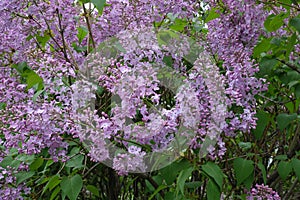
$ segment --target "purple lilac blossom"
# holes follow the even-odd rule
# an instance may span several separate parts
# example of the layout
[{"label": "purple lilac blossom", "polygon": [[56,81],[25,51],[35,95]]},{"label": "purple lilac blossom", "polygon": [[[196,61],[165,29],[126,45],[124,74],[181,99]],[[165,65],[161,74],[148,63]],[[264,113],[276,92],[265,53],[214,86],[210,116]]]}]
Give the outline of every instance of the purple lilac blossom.
[{"label": "purple lilac blossom", "polygon": [[209,22],[208,25],[209,30],[208,39],[212,52],[216,54],[219,59],[223,61],[222,65],[226,71],[227,88],[225,93],[230,96],[228,104],[243,107],[243,113],[239,114],[231,113],[228,117],[232,119],[226,130],[227,135],[234,135],[234,131],[239,130],[244,132],[248,132],[251,129],[256,127],[255,108],[255,95],[258,93],[267,89],[263,79],[258,79],[253,76],[258,71],[258,67],[251,58],[252,52],[260,34],[263,32],[263,24],[267,14],[263,9],[263,5],[257,5],[254,0],[239,1],[225,0],[223,2],[225,7],[225,11],[220,11],[220,17]]},{"label": "purple lilac blossom", "polygon": [[255,187],[252,188],[248,194],[247,199],[248,200],[279,200],[281,199],[277,192],[275,191],[267,185],[261,184],[262,185],[256,184]]}]

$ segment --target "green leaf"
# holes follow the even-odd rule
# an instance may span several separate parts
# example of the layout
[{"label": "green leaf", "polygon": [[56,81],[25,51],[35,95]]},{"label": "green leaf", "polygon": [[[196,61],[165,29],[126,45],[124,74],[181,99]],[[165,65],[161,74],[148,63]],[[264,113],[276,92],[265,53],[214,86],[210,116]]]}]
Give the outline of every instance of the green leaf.
[{"label": "green leaf", "polygon": [[100,95],[103,95],[105,91],[106,90],[102,87],[98,85],[97,84],[97,89],[96,93]]},{"label": "green leaf", "polygon": [[164,56],[163,61],[166,65],[166,66],[171,67],[173,66],[173,61],[172,56]]},{"label": "green leaf", "polygon": [[275,58],[263,57],[261,60],[260,65],[260,69],[259,74],[263,75],[262,76],[266,75],[270,75],[272,71],[272,69],[276,66],[278,62]]},{"label": "green leaf", "polygon": [[294,17],[296,18],[292,18],[289,23],[290,26],[293,26],[300,34],[300,18],[298,17]]},{"label": "green leaf", "polygon": [[104,7],[106,4],[106,0],[91,0],[91,1],[94,5],[100,14],[102,14]]},{"label": "green leaf", "polygon": [[173,192],[167,192],[165,195],[164,200],[172,200],[176,199],[176,194]]},{"label": "green leaf", "polygon": [[169,186],[164,185],[160,185],[149,198],[148,200],[152,200],[158,193],[159,192],[164,189],[168,187]]},{"label": "green leaf", "polygon": [[2,110],[6,109],[6,103],[0,102],[0,110]]},{"label": "green leaf", "polygon": [[11,148],[9,151],[9,155],[12,156],[20,155],[19,154],[18,149],[14,148]]},{"label": "green leaf", "polygon": [[13,67],[14,68],[21,74],[23,74],[25,71],[30,70],[31,70],[27,64],[26,62],[20,62],[22,63],[14,64]]},{"label": "green leaf", "polygon": [[274,158],[276,160],[287,160],[288,159],[287,155],[279,155]]},{"label": "green leaf", "polygon": [[194,168],[195,167],[190,167],[190,168],[182,170],[179,174],[177,181],[177,193],[179,193],[179,190],[183,195],[184,193],[184,187],[186,180],[190,177],[192,172],[193,172]]},{"label": "green leaf", "polygon": [[259,110],[256,115],[257,119],[258,118],[257,122],[257,126],[256,127],[253,131],[253,133],[256,139],[261,139],[263,135],[263,133],[266,127],[270,121],[271,119],[269,114],[268,113],[261,110]]},{"label": "green leaf", "polygon": [[270,43],[272,46],[272,47],[276,49],[277,47],[277,50],[279,46],[280,47],[282,42],[282,38],[274,37],[273,37],[270,42]]},{"label": "green leaf", "polygon": [[20,166],[21,162],[21,161],[13,159],[11,156],[8,156],[6,157],[1,161],[0,166],[4,168],[8,167],[9,166],[16,169]]},{"label": "green leaf", "polygon": [[250,190],[251,187],[254,181],[254,172],[252,172],[243,182],[244,186],[245,184],[246,189]]},{"label": "green leaf", "polygon": [[83,39],[87,36],[88,32],[88,29],[86,27],[82,26],[81,26],[77,28],[78,32],[77,37],[80,45],[82,43]]},{"label": "green leaf", "polygon": [[52,191],[53,189],[54,188],[61,183],[60,177],[59,175],[55,175],[51,177],[48,182],[44,188],[43,193],[48,189],[50,190],[48,191]]},{"label": "green leaf", "polygon": [[239,185],[245,181],[252,173],[254,170],[254,168],[253,161],[244,159],[242,158],[238,158],[234,160],[233,165],[235,173],[236,178],[237,180],[237,184]]},{"label": "green leaf", "polygon": [[300,80],[300,74],[297,72],[293,70],[292,70],[290,71],[289,71],[282,76],[281,75],[280,80],[286,85],[290,85],[291,82],[298,81]]},{"label": "green leaf", "polygon": [[287,16],[288,18],[288,14],[283,12],[277,15],[275,15],[273,14],[268,16],[264,23],[264,25],[267,30],[267,31],[272,32],[278,30],[284,23],[283,19],[284,20]]},{"label": "green leaf", "polygon": [[221,195],[221,193],[218,185],[211,179],[208,181],[207,188],[207,199],[210,200],[215,200],[220,199]]},{"label": "green leaf", "polygon": [[173,162],[173,163],[160,170],[160,171],[162,177],[168,185],[174,184],[173,183],[175,179],[176,179],[177,175],[181,170],[191,167],[191,165],[187,160],[183,159],[183,160]]},{"label": "green leaf", "polygon": [[57,198],[57,196],[61,190],[61,188],[60,187],[56,187],[54,191],[52,193],[50,197],[50,200],[53,200],[56,196]]},{"label": "green leaf", "polygon": [[88,190],[94,195],[97,197],[100,197],[99,190],[98,188],[93,185],[88,185],[87,187],[87,191]]},{"label": "green leaf", "polygon": [[270,46],[270,42],[271,38],[264,38],[263,40],[256,45],[253,51],[253,57],[257,58],[258,57],[262,54],[260,53],[267,52],[269,50],[271,45]]},{"label": "green leaf", "polygon": [[85,52],[87,50],[87,46],[79,46],[75,43],[72,43],[72,46],[76,52],[80,53],[81,52]]},{"label": "green leaf", "polygon": [[291,7],[290,7],[292,3],[292,1],[290,0],[277,0],[282,3],[284,4],[279,5],[289,10]]},{"label": "green leaf", "polygon": [[114,42],[113,47],[117,50],[121,52],[126,53],[126,50],[119,41],[115,41],[117,42]]},{"label": "green leaf", "polygon": [[300,98],[300,84],[298,84],[297,86],[296,84],[295,91],[295,95],[297,99]]},{"label": "green leaf", "polygon": [[13,158],[10,156],[5,157],[1,162],[0,165],[1,167],[6,168],[7,166],[11,166],[9,165],[13,162]]},{"label": "green leaf", "polygon": [[298,81],[292,81],[288,83],[289,89],[290,89],[295,86],[299,84],[300,82],[300,80],[296,80]]},{"label": "green leaf", "polygon": [[210,21],[219,17],[220,15],[217,11],[216,13],[217,9],[218,8],[212,8],[212,9],[208,11],[208,15],[205,20],[205,24],[206,23]]},{"label": "green leaf", "polygon": [[88,3],[92,1],[90,0],[79,0],[79,2],[84,3]]},{"label": "green leaf", "polygon": [[27,88],[28,89],[35,87],[36,90],[42,90],[44,86],[43,85],[43,79],[31,69],[30,68],[27,64],[26,62],[22,62],[16,65],[13,65],[13,69],[14,68],[18,71],[21,76],[22,77],[26,80]]},{"label": "green leaf", "polygon": [[194,182],[189,182],[185,183],[185,187],[188,188],[195,189],[199,187],[203,184],[201,181],[192,181]]},{"label": "green leaf", "polygon": [[16,184],[18,185],[28,179],[32,177],[35,173],[35,172],[30,171],[28,172],[20,172],[16,174]]},{"label": "green leaf", "polygon": [[21,161],[17,160],[13,160],[13,161],[10,165],[11,167],[16,169],[19,168],[19,167],[21,163]]},{"label": "green leaf", "polygon": [[175,39],[177,41],[180,39],[178,34],[175,32],[171,30],[161,30],[163,31],[159,31],[157,35],[157,40],[159,45],[167,45],[171,43],[172,43],[172,39]]},{"label": "green leaf", "polygon": [[43,175],[39,177],[35,182],[36,185],[39,186],[43,184],[48,182],[50,178],[51,177],[47,177]]},{"label": "green leaf", "polygon": [[290,123],[296,119],[297,119],[297,115],[296,113],[290,114],[282,113],[278,115],[276,119],[277,121],[278,127],[281,131],[287,127]]},{"label": "green leaf", "polygon": [[284,161],[280,161],[278,165],[278,172],[280,176],[283,180],[285,180],[292,170],[292,166],[290,162]]},{"label": "green leaf", "polygon": [[260,162],[259,164],[258,162],[258,168],[261,170],[264,182],[265,185],[267,181],[267,178],[266,169],[264,165]]},{"label": "green leaf", "polygon": [[34,95],[32,99],[35,103],[37,98],[37,97],[45,91],[46,90],[40,90],[38,91],[34,94]]},{"label": "green leaf", "polygon": [[46,163],[45,168],[47,168],[53,164],[55,162],[52,160],[48,160]]},{"label": "green leaf", "polygon": [[40,157],[39,157],[33,161],[30,165],[31,166],[29,166],[31,171],[35,171],[36,170],[40,167],[41,167],[44,161],[45,160]]},{"label": "green leaf", "polygon": [[291,160],[293,169],[295,173],[298,178],[299,181],[300,179],[300,160],[295,158],[294,158]]},{"label": "green leaf", "polygon": [[202,166],[202,170],[211,178],[215,181],[221,191],[223,183],[223,178],[224,176],[222,171],[219,166],[212,162],[208,162],[208,163]]},{"label": "green leaf", "polygon": [[77,175],[74,176],[70,178],[71,177],[66,177],[60,182],[61,188],[65,195],[71,200],[76,200],[82,188],[83,184],[83,182],[81,176],[77,174]]},{"label": "green leaf", "polygon": [[47,42],[50,40],[50,35],[46,33],[44,33],[44,36],[37,35],[36,38],[39,43],[42,47],[45,47]]},{"label": "green leaf", "polygon": [[289,60],[289,57],[291,53],[294,49],[295,43],[296,45],[297,37],[296,33],[295,33],[290,37],[288,39],[288,43],[286,49],[286,60]]},{"label": "green leaf", "polygon": [[24,75],[22,76],[26,77],[27,89],[29,89],[35,86],[36,86],[38,91],[43,89],[43,79],[37,74],[33,71],[29,71],[22,74]]},{"label": "green leaf", "polygon": [[21,154],[17,156],[16,159],[17,160],[24,162],[27,164],[31,164],[33,161],[34,163],[35,157],[34,155]]},{"label": "green leaf", "polygon": [[4,168],[7,168],[8,166],[13,168],[17,169],[21,163],[21,161],[13,159],[11,156],[8,156],[6,157],[1,161],[0,166]]},{"label": "green leaf", "polygon": [[294,102],[289,102],[285,103],[285,105],[289,112],[293,113],[296,107],[294,104]]},{"label": "green leaf", "polygon": [[77,155],[72,158],[71,159],[67,161],[66,166],[67,167],[74,167],[75,169],[84,167],[83,163],[82,165],[84,158],[84,156],[80,154],[81,155]]},{"label": "green leaf", "polygon": [[252,143],[250,142],[240,142],[239,141],[238,146],[244,150],[247,150],[251,148],[252,147]]},{"label": "green leaf", "polygon": [[183,31],[186,26],[187,26],[187,22],[182,19],[178,19],[178,17],[171,26],[170,24],[170,29],[177,31]]}]

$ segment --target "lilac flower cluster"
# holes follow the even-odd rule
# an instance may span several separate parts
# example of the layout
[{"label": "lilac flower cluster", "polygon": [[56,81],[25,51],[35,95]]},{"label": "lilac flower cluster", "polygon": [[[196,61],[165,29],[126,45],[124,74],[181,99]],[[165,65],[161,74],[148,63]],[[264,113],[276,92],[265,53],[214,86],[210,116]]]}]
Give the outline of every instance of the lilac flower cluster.
[{"label": "lilac flower cluster", "polygon": [[[199,111],[202,113],[206,113],[206,116],[200,117],[201,120],[199,132],[202,137],[205,136],[205,141],[215,141],[209,144],[206,148],[200,148],[208,151],[208,154],[211,159],[220,158],[225,154],[226,149],[225,144],[222,140],[222,135],[223,131],[227,128],[226,117],[228,113],[227,109],[227,105],[228,99],[225,94],[225,77],[220,75],[218,67],[213,63],[210,57],[206,56],[205,52],[202,52],[199,56],[194,65],[194,73],[199,77],[195,79],[197,83],[200,75],[204,81],[201,86],[206,88],[201,91],[202,95],[205,94],[205,89],[208,93],[206,98],[200,98],[204,105],[205,105],[204,101],[208,103],[209,107],[203,107],[206,109],[202,110],[200,107]],[[208,144],[205,142],[203,142],[203,146]],[[203,133],[203,128],[207,129]],[[191,74],[190,76],[196,76]]]},{"label": "lilac flower cluster", "polygon": [[[73,97],[81,103],[73,105],[79,120],[83,126],[78,125],[78,129],[85,129],[80,132],[87,134],[80,134],[79,137],[82,141],[90,141],[90,155],[94,161],[102,161],[108,158],[108,146],[103,140],[113,138],[117,142],[127,147],[129,152],[130,146],[128,141],[133,141],[143,145],[147,144],[152,146],[153,150],[157,150],[166,146],[172,137],[171,135],[176,129],[177,124],[175,110],[168,110],[163,108],[159,108],[159,100],[160,94],[158,93],[160,81],[157,78],[158,71],[150,62],[158,63],[162,64],[161,52],[158,48],[158,45],[151,44],[151,40],[147,42],[143,40],[137,43],[128,45],[128,43],[136,40],[130,40],[121,33],[119,37],[120,43],[130,51],[120,54],[122,59],[118,61],[109,58],[105,59],[99,51],[94,54],[91,54],[87,60],[87,65],[82,70],[84,79],[79,81],[72,86],[75,91],[82,91],[92,98],[96,88],[99,86],[103,87],[112,94],[112,107],[110,113],[102,112],[100,117],[92,110],[85,110],[81,112],[80,106],[91,107],[91,99],[80,99],[80,94]],[[131,162],[132,156],[141,163],[136,162],[135,165],[143,166],[142,157],[146,153],[142,151],[138,154],[132,153],[129,155],[121,154],[114,158],[114,168],[123,174],[124,170],[120,169],[125,163]],[[146,32],[147,36],[143,35],[138,36],[152,39],[155,35],[152,30],[151,32]],[[94,76],[85,81],[86,77],[87,71]],[[141,119],[136,119],[137,109],[142,116]],[[96,83],[100,85],[95,87],[89,83]],[[140,61],[146,57],[151,61]],[[121,103],[117,103],[117,99],[121,99]],[[158,109],[151,110],[157,105]],[[139,125],[133,121],[138,120]],[[132,32],[134,37],[137,32]],[[133,44],[136,48],[130,48]],[[143,170],[146,167],[138,167]],[[137,168],[127,168],[132,170]]]},{"label": "lilac flower cluster", "polygon": [[113,165],[116,171],[117,170],[119,175],[126,175],[131,171],[145,171],[146,167],[143,161],[144,161],[143,158],[144,157],[146,153],[145,152],[141,152],[141,148],[136,146],[131,146],[127,149],[130,154],[123,153],[125,154],[118,154],[113,160]]},{"label": "lilac flower cluster", "polygon": [[[72,122],[65,120],[72,114],[68,108],[70,101],[69,95],[71,90],[67,88],[61,79],[65,76],[75,77],[74,68],[84,57],[76,52],[71,47],[72,42],[77,41],[76,32],[76,21],[74,17],[79,9],[73,6],[73,1],[12,1],[0,1],[0,45],[0,102],[3,106],[0,110],[0,119],[1,145],[8,151],[12,148],[16,148],[19,153],[32,154],[37,154],[46,149],[54,161],[58,161],[59,159],[66,160],[66,154],[67,144],[63,139],[62,135],[65,133],[72,133],[76,131],[72,127]],[[0,195],[2,199],[22,199],[21,193],[27,194],[29,191],[25,184],[20,184],[14,188],[15,181],[14,174],[16,173],[8,169],[1,169],[1,184]],[[28,66],[38,74],[43,80],[43,87],[42,95],[36,96],[33,88],[27,90],[23,79],[11,65],[26,62]],[[67,44],[70,51],[62,52],[64,44]],[[5,156],[7,154],[2,154],[1,161]],[[19,167],[17,171],[23,171]],[[14,182],[8,182],[10,178]],[[62,29],[64,37],[62,38]]]},{"label": "lilac flower cluster", "polygon": [[61,135],[62,129],[58,128],[60,118],[59,114],[61,113],[59,108],[55,105],[55,102],[33,102],[32,98],[34,94],[32,89],[28,91],[28,93],[25,92],[26,85],[20,84],[16,77],[10,77],[9,69],[2,67],[0,71],[0,102],[6,102],[5,108],[0,110],[0,115],[1,123],[0,129],[4,137],[4,141],[3,145],[9,150],[11,148],[16,148],[21,153],[25,153],[29,155],[39,153],[44,148],[49,148],[49,152],[55,161],[60,157],[64,157],[67,146],[67,143],[62,141]]},{"label": "lilac flower cluster", "polygon": [[246,196],[247,200],[279,200],[281,199],[277,192],[275,191],[271,188],[266,185],[262,184],[261,185],[257,184],[256,184],[254,188],[252,188],[247,197]]},{"label": "lilac flower cluster", "polygon": [[15,174],[23,170],[22,169],[20,166],[17,170],[13,168],[8,166],[9,167],[5,168],[0,167],[0,172],[1,170],[0,177],[0,195],[1,199],[10,200],[20,199],[20,200],[24,199],[22,196],[23,194],[26,195],[30,194],[30,188],[27,187],[25,183],[22,183],[18,185],[16,183],[16,179]]},{"label": "lilac flower cluster", "polygon": [[[147,27],[152,26],[155,22],[159,23],[166,18],[168,13],[172,13],[180,18],[184,18],[186,17],[191,18],[197,12],[197,8],[200,6],[198,2],[194,0],[176,0],[154,1],[135,1],[121,0],[123,1],[115,0],[110,0],[106,2],[111,5],[110,6],[105,7],[102,15],[100,18],[95,17],[95,23],[93,27],[93,33],[95,33],[95,40],[100,42],[107,38],[115,35],[124,30],[130,30],[136,28]],[[99,13],[95,13],[96,16]]]},{"label": "lilac flower cluster", "polygon": [[227,84],[228,86],[226,92],[230,98],[230,104],[233,106],[243,107],[243,111],[241,114],[231,113],[228,117],[232,119],[226,131],[227,135],[232,135],[236,129],[245,132],[256,126],[255,111],[255,100],[254,96],[261,91],[266,90],[266,85],[262,79],[255,78],[254,75],[258,70],[258,68],[251,58],[252,51],[262,31],[264,21],[267,16],[262,5],[257,5],[255,0],[237,1],[225,0],[223,7],[219,9],[220,17],[209,22],[208,25],[209,30],[208,39],[212,52],[216,54],[223,63],[222,65],[226,71]]},{"label": "lilac flower cluster", "polygon": [[[189,53],[189,41],[180,38],[181,42],[172,39],[161,46],[156,43],[157,34],[151,29],[147,29],[123,32],[116,36],[119,45],[117,49],[123,49],[116,60],[114,52],[115,44],[106,41],[105,48],[89,55],[85,65],[81,69],[81,78],[71,87],[75,92],[73,97],[74,101],[73,105],[78,121],[79,138],[90,146],[90,157],[95,161],[104,161],[109,158],[113,160],[113,167],[121,174],[126,174],[127,170],[145,170],[143,157],[145,157],[146,149],[140,149],[138,153],[129,153],[132,143],[150,146],[152,151],[159,152],[168,147],[174,137],[178,137],[194,148],[203,149],[200,156],[207,156],[211,159],[215,159],[224,155],[226,149],[221,137],[222,132],[226,125],[225,119],[227,112],[225,91],[223,87],[225,78],[219,74],[219,69],[212,63],[207,53],[203,52],[198,56],[192,70],[188,72],[177,70],[163,72],[167,67],[163,62],[163,57],[171,55],[174,60],[181,58],[174,49],[182,49],[181,53],[183,57]],[[99,86],[111,94],[112,106],[109,112],[96,112],[92,109],[96,99],[95,92]],[[162,95],[161,90],[162,86],[169,89],[174,93],[175,106],[164,108],[161,104]],[[129,154],[120,153],[115,155],[110,154],[116,150],[110,148],[112,138],[116,144],[124,146]],[[172,82],[170,86],[167,81],[160,77],[165,75],[174,76],[179,83]],[[131,165],[134,158],[136,167]],[[174,50],[170,48],[172,42]],[[137,118],[137,111],[141,116]]]},{"label": "lilac flower cluster", "polygon": [[[25,61],[28,62],[32,61],[34,66],[36,60],[41,57],[41,58],[46,60],[37,66],[50,64],[48,60],[52,58],[48,54],[53,54],[58,65],[48,69],[48,70],[59,71],[67,67],[64,65],[75,65],[75,62],[81,62],[84,57],[76,52],[71,46],[73,43],[78,41],[76,34],[76,29],[77,23],[75,17],[80,13],[79,9],[72,0],[64,1],[58,1],[54,0],[48,1],[36,1],[28,0],[20,2],[12,0],[14,1],[1,1],[0,5],[1,7],[1,42],[0,53],[4,53],[6,59],[16,63]],[[69,50],[66,51],[62,51],[64,48]],[[49,43],[40,42],[44,40]],[[51,51],[51,48],[57,51]]]},{"label": "lilac flower cluster", "polygon": [[[26,195],[30,194],[30,188],[27,187],[25,183],[21,183],[17,184],[16,174],[21,172],[28,171],[29,167],[24,163],[20,161],[16,160],[14,160],[17,164],[13,165],[13,163],[8,163],[10,164],[6,166],[1,163],[0,170],[0,195],[1,199],[7,200],[24,199],[23,197]],[[4,152],[2,148],[0,151],[0,162],[2,162],[4,157],[6,157],[8,152]],[[0,145],[4,142],[0,140]]]}]

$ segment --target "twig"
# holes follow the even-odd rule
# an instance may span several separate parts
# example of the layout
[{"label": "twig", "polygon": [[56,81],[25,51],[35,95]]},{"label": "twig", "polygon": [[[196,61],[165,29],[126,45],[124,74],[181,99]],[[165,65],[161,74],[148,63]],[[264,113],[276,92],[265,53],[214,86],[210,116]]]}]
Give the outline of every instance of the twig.
[{"label": "twig", "polygon": [[56,11],[58,18],[58,24],[59,28],[58,30],[61,35],[62,39],[63,46],[62,49],[64,55],[67,61],[70,62],[69,57],[68,59],[68,55],[66,49],[66,44],[64,38],[64,30],[62,26],[60,14],[58,9],[57,7]]},{"label": "twig", "polygon": [[295,6],[291,4],[283,3],[285,2],[276,1],[276,3],[283,5],[288,6],[297,10],[300,11],[300,8]]},{"label": "twig", "polygon": [[83,179],[95,168],[101,163],[99,162],[98,162],[92,166],[83,176]]},{"label": "twig", "polygon": [[[95,50],[95,44],[91,28],[89,17],[90,13],[87,13],[87,11],[84,4],[83,3],[83,9],[85,18],[87,25],[88,30],[89,32],[89,36],[93,47]],[[88,54],[89,52],[89,43],[88,45]]]},{"label": "twig", "polygon": [[291,196],[293,192],[293,191],[296,186],[298,182],[298,178],[296,178],[293,184],[290,188],[286,194],[285,194],[283,199],[284,199],[288,200]]},{"label": "twig", "polygon": [[275,59],[282,63],[286,65],[293,70],[294,70],[300,74],[300,69],[296,66],[292,64],[285,61],[286,60],[277,59],[279,58]]}]

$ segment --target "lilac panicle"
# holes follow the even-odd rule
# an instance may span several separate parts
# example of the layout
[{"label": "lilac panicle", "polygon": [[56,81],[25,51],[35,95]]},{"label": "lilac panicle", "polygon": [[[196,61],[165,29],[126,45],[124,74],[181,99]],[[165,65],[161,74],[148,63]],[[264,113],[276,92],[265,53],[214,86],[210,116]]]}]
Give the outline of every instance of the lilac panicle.
[{"label": "lilac panicle", "polygon": [[[212,52],[217,55],[219,60],[224,61],[222,65],[226,72],[227,88],[226,93],[230,98],[229,104],[241,107],[243,108],[243,114],[233,114],[227,116],[232,119],[227,128],[226,133],[231,136],[237,130],[247,132],[251,129],[256,127],[255,108],[255,95],[258,93],[267,89],[263,79],[258,79],[253,76],[258,71],[258,67],[251,58],[252,52],[260,34],[262,33],[264,20],[266,19],[267,14],[263,9],[263,5],[261,4],[257,5],[255,0],[238,1],[226,0],[224,2],[224,10],[220,10],[220,17],[209,22],[208,27],[209,31],[208,38]],[[218,4],[212,3],[212,7]]]}]

